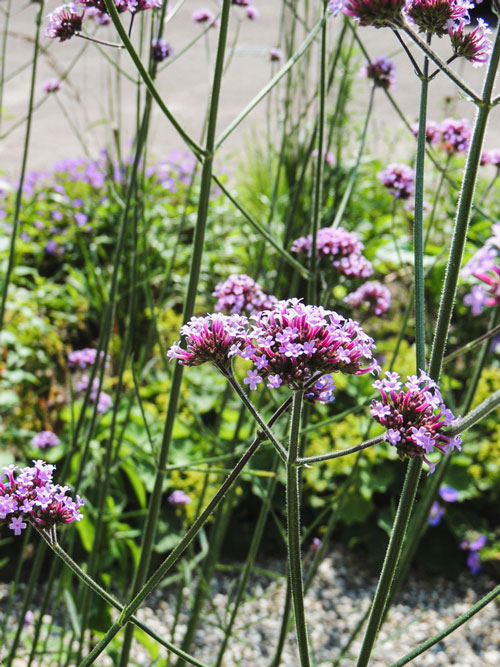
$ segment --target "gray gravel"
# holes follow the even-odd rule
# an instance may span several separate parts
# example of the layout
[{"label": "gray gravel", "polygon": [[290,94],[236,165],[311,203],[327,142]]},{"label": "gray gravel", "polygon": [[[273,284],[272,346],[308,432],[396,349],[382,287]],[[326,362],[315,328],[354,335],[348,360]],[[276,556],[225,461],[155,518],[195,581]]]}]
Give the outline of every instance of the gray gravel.
[{"label": "gray gravel", "polygon": [[[370,664],[374,667],[386,667],[424,640],[442,629],[498,584],[484,573],[474,576],[464,573],[453,581],[438,578],[423,580],[412,579],[393,607],[381,632]],[[306,599],[306,611],[316,667],[327,667],[338,657],[351,632],[368,608],[376,583],[376,578],[365,570],[359,560],[350,553],[338,550],[323,562]],[[284,601],[284,579],[259,574],[252,578],[223,662],[224,667],[260,667],[269,665],[278,639],[281,613]],[[495,600],[448,638],[411,662],[417,667],[432,666],[480,667],[500,665],[500,604]],[[225,616],[227,597],[234,590],[235,576],[223,572],[213,582],[210,602],[205,611],[191,653],[206,664],[214,661],[223,636],[221,621]],[[158,633],[169,639],[175,604],[175,590],[154,591],[138,616]],[[281,664],[287,667],[299,665],[293,631],[287,640]],[[131,664],[153,665],[151,655],[136,641],[133,648]],[[188,617],[188,593],[186,589],[184,603],[174,639],[177,646],[181,643]],[[361,643],[361,636],[351,646],[350,655],[339,662],[341,666],[352,665]],[[5,607],[8,587],[3,585],[0,590],[0,616]],[[109,656],[103,656],[96,664],[104,666],[114,664]],[[279,570],[279,563],[265,563],[266,569]],[[13,663],[13,667],[23,667],[27,662],[21,658]],[[44,665],[55,664],[49,660],[38,663]]]}]

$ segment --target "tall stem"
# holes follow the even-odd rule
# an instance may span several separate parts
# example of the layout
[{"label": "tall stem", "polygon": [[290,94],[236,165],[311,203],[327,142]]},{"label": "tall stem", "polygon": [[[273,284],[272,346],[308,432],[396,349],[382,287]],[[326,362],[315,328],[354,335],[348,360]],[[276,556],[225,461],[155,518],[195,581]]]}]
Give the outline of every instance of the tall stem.
[{"label": "tall stem", "polygon": [[309,667],[310,663],[306,621],[305,617],[301,551],[300,524],[299,475],[299,469],[296,464],[298,456],[301,416],[303,401],[303,390],[294,391],[289,446],[289,454],[287,466],[287,482],[286,491],[288,538],[288,561],[290,582],[294,609],[295,623],[301,667]]}]

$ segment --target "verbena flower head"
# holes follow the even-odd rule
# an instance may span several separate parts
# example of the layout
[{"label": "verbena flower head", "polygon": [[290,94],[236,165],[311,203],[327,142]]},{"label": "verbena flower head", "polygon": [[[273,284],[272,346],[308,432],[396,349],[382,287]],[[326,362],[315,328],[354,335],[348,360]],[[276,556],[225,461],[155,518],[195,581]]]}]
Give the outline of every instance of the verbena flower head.
[{"label": "verbena flower head", "polygon": [[192,20],[197,23],[209,23],[216,27],[217,23],[215,14],[211,10],[203,8],[193,12],[192,16]]},{"label": "verbena flower head", "polygon": [[218,299],[215,308],[216,312],[224,311],[231,314],[250,314],[262,310],[270,309],[277,301],[276,297],[271,295],[267,295],[259,284],[246,274],[232,274],[225,281],[217,284],[212,295]]},{"label": "verbena flower head", "polygon": [[396,199],[400,199],[407,200],[413,195],[415,187],[415,171],[405,164],[400,164],[392,163],[378,175],[381,182]]},{"label": "verbena flower head", "polygon": [[158,39],[154,38],[152,41],[151,50],[152,59],[156,62],[161,62],[168,58],[172,53],[172,48],[170,44],[166,40],[162,39]]},{"label": "verbena flower head", "polygon": [[182,490],[175,490],[168,498],[168,502],[173,505],[184,506],[192,502],[191,498]]},{"label": "verbena flower head", "polygon": [[[426,142],[430,145],[434,145],[439,143],[441,139],[441,129],[439,124],[429,120],[426,124],[425,134],[426,136]],[[418,121],[411,126],[411,130],[415,137],[418,137],[419,125]]]},{"label": "verbena flower head", "polygon": [[29,523],[45,528],[81,520],[82,515],[79,509],[84,503],[78,495],[75,501],[66,494],[70,487],[55,485],[52,480],[55,467],[40,460],[35,460],[32,467],[25,467],[18,471],[17,466],[13,465],[3,468],[0,477],[0,523],[11,522],[7,525],[16,535],[20,535]]},{"label": "verbena flower head", "polygon": [[373,60],[367,65],[362,68],[361,72],[364,77],[370,80],[373,87],[380,87],[386,90],[389,90],[395,87],[395,66],[393,62],[385,57],[383,56]]},{"label": "verbena flower head", "polygon": [[[372,275],[373,271],[371,264],[362,254],[364,246],[355,232],[349,232],[341,227],[325,227],[319,229],[316,238],[316,254],[318,258],[327,258],[338,272],[350,278],[366,278]],[[290,250],[298,255],[305,254],[310,258],[312,250],[312,235],[295,239]]]},{"label": "verbena flower head", "polygon": [[482,166],[488,165],[492,165],[496,167],[496,168],[500,170],[500,149],[491,149],[484,152],[481,156],[480,162]]},{"label": "verbena flower head", "polygon": [[429,473],[433,472],[436,465],[427,459],[427,455],[436,450],[446,454],[455,448],[460,449],[461,436],[450,437],[443,432],[444,428],[450,426],[456,422],[452,413],[444,404],[438,386],[425,372],[421,371],[420,376],[408,376],[404,389],[398,373],[385,372],[385,377],[373,383],[373,387],[381,391],[382,401],[373,401],[370,410],[372,417],[387,429],[386,438],[396,448],[401,459],[419,457],[429,466]]},{"label": "verbena flower head", "polygon": [[63,84],[62,83],[59,79],[55,79],[53,78],[45,81],[42,87],[44,92],[49,93],[56,92],[60,90]]},{"label": "verbena flower head", "polygon": [[477,26],[469,32],[464,32],[464,23],[449,28],[448,31],[453,51],[456,56],[464,58],[473,64],[475,68],[483,65],[489,61],[492,49],[492,44],[490,40],[487,36],[491,31],[483,19],[479,18]]},{"label": "verbena flower head", "polygon": [[472,128],[470,122],[466,119],[460,119],[447,118],[440,125],[442,147],[449,153],[453,154],[466,153],[470,144],[472,133]]},{"label": "verbena flower head", "polygon": [[498,259],[500,244],[500,224],[494,224],[492,227],[492,236],[486,241],[485,245],[476,252],[462,270],[462,275],[465,277],[473,276],[483,283],[479,285],[473,285],[469,294],[465,296],[464,301],[465,305],[471,307],[473,315],[479,315],[482,311],[484,306],[492,306],[500,304],[500,268]]},{"label": "verbena flower head", "polygon": [[468,10],[475,6],[467,0],[411,0],[406,6],[405,11],[410,20],[417,26],[419,32],[423,32],[427,34],[441,36],[447,34],[449,26],[455,24],[455,22],[470,22]]},{"label": "verbena flower head", "polygon": [[190,321],[181,327],[180,333],[184,337],[186,348],[181,347],[180,343],[176,343],[168,350],[167,355],[170,359],[178,359],[181,364],[187,366],[194,366],[209,362],[225,368],[230,367],[231,357],[241,352],[241,348],[246,339],[246,331],[245,326],[249,323],[245,317],[238,315],[211,314],[204,317],[192,317]]},{"label": "verbena flower head", "polygon": [[344,14],[351,17],[358,22],[362,26],[372,26],[376,28],[387,27],[392,27],[401,25],[403,20],[402,14],[405,4],[405,0],[346,0],[342,10]]},{"label": "verbena flower head", "polygon": [[[254,385],[266,378],[270,387],[277,387],[283,384],[293,389],[300,389],[305,387],[315,375],[321,375],[337,372],[348,374],[362,374],[378,370],[378,363],[373,359],[374,342],[361,328],[358,323],[318,306],[305,305],[298,298],[279,302],[272,310],[262,311],[251,316],[250,321],[253,323],[247,336],[246,345],[240,355],[254,364],[252,381]],[[331,387],[325,387],[326,391],[331,391]]]},{"label": "verbena flower head", "polygon": [[84,12],[80,12],[75,3],[70,3],[58,7],[47,16],[49,20],[45,32],[45,36],[49,38],[58,39],[62,42],[71,38],[72,36],[81,31]]},{"label": "verbena flower head", "polygon": [[[77,366],[83,369],[87,367],[94,366],[97,354],[97,349],[93,348],[83,348],[83,349],[71,351],[68,355],[68,363],[71,368]],[[101,360],[103,357],[105,353],[101,352]]]},{"label": "verbena flower head", "polygon": [[50,448],[60,444],[60,439],[53,432],[45,430],[38,433],[33,437],[32,441],[32,445],[41,449]]},{"label": "verbena flower head", "polygon": [[308,388],[304,394],[304,400],[312,404],[317,403],[325,404],[334,402],[335,400],[334,392],[336,388],[332,375],[330,374],[321,377],[312,387]]},{"label": "verbena flower head", "polygon": [[387,287],[376,281],[369,281],[364,283],[356,290],[345,297],[344,301],[352,307],[357,308],[365,307],[375,315],[381,315],[389,310],[391,303],[391,294]]}]

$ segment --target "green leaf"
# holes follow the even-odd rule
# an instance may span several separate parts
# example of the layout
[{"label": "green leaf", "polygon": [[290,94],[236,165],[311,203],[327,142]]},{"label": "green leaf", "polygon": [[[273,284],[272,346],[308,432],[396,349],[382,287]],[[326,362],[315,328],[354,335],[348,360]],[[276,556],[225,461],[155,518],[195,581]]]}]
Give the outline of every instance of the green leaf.
[{"label": "green leaf", "polygon": [[146,508],[146,490],[142,480],[131,462],[127,461],[127,462],[122,463],[122,469],[127,476],[134,490],[141,508]]}]

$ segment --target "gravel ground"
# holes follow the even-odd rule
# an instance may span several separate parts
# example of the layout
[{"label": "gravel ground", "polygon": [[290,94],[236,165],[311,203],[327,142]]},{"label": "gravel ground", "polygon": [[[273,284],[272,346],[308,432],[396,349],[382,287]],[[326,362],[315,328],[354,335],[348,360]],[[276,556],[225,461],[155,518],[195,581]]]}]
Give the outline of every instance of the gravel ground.
[{"label": "gravel ground", "polygon": [[[464,573],[453,581],[440,578],[421,580],[413,579],[394,605],[382,630],[370,666],[386,667],[464,612],[498,583],[484,573],[474,576]],[[365,570],[362,563],[349,552],[336,551],[323,562],[306,599],[306,611],[316,667],[325,667],[332,664],[349,637],[351,632],[368,608],[376,583],[376,578]],[[284,580],[258,574],[249,583],[247,598],[242,605],[223,663],[224,667],[259,667],[269,665],[278,639],[284,596]],[[411,662],[417,667],[432,666],[480,667],[500,665],[500,605],[495,600],[448,638]],[[234,577],[225,573],[218,575],[212,586],[211,605],[206,609],[191,652],[198,659],[207,663],[213,662],[223,637],[220,619],[224,619],[227,598],[234,586]],[[140,618],[159,634],[170,637],[164,630],[172,626],[175,591],[155,591],[139,614]],[[286,667],[294,667],[299,664],[294,636],[291,632],[286,644],[281,664]],[[136,642],[133,648],[131,664],[153,665],[152,657]],[[180,645],[186,626],[188,605],[184,604],[175,635],[175,644]],[[340,661],[339,665],[352,665],[354,656],[358,654],[361,642],[361,637],[351,645],[350,656]],[[0,617],[5,608],[8,591],[6,584],[0,588]],[[109,656],[103,656],[96,664],[104,666],[113,664]],[[22,657],[14,662],[12,667],[22,667],[28,663]],[[267,569],[279,571],[279,564],[273,562],[264,564]],[[53,665],[49,658],[38,664]]]}]

